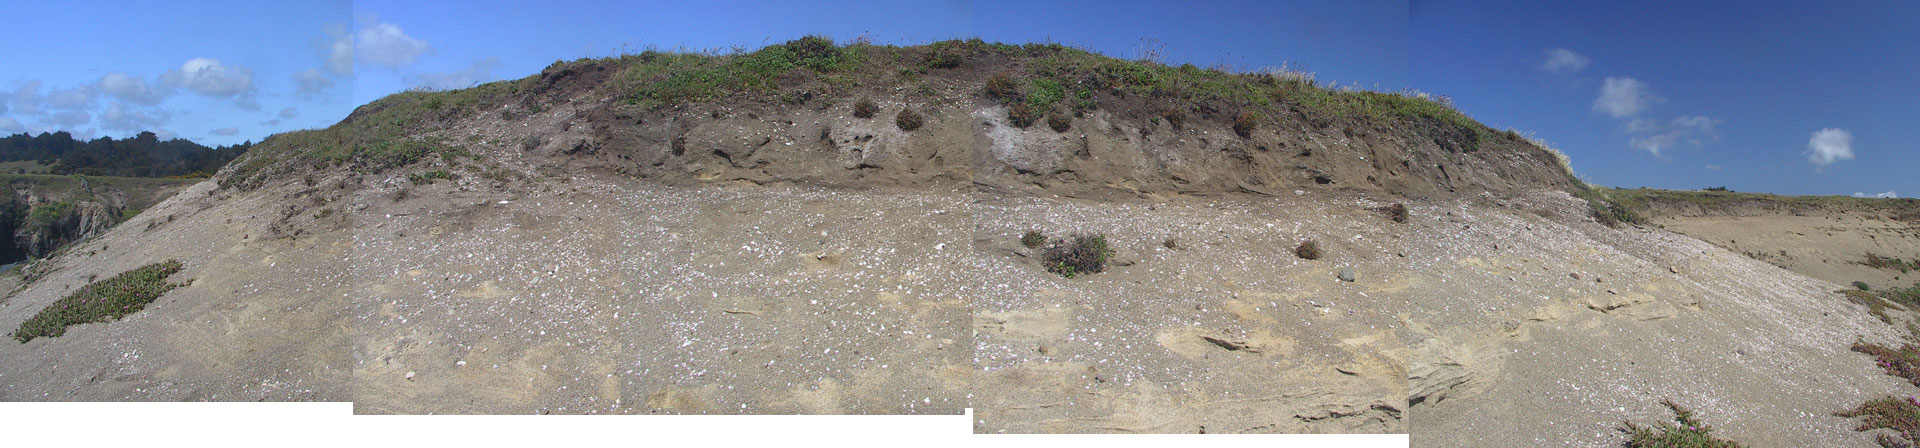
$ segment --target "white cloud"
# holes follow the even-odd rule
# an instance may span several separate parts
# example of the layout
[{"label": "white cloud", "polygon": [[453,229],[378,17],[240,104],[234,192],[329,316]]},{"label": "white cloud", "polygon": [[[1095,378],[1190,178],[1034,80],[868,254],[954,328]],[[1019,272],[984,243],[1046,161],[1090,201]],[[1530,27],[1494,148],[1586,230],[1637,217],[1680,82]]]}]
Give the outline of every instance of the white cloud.
[{"label": "white cloud", "polygon": [[1663,151],[1685,143],[1697,147],[1703,146],[1708,141],[1719,141],[1717,127],[1723,120],[1701,115],[1676,117],[1665,125],[1653,120],[1635,117],[1624,126],[1628,133],[1637,135],[1630,138],[1630,146],[1651,152],[1657,157]]},{"label": "white cloud", "polygon": [[171,89],[167,89],[160,85],[149,84],[144,78],[120,72],[110,72],[95,83],[99,90],[120,100],[131,103],[152,106],[164,100],[172,94]]},{"label": "white cloud", "polygon": [[75,110],[86,109],[92,106],[94,97],[92,90],[85,85],[71,88],[51,90],[44,99],[44,104],[49,107],[55,109]]},{"label": "white cloud", "polygon": [[44,123],[54,125],[61,128],[73,129],[90,121],[92,117],[86,110],[70,110],[52,113],[38,120]]},{"label": "white cloud", "polygon": [[1851,160],[1854,156],[1851,146],[1852,136],[1848,130],[1835,128],[1826,128],[1812,133],[1808,145],[1808,159],[1810,163],[1822,167],[1841,160]]},{"label": "white cloud", "polygon": [[1582,70],[1592,62],[1587,58],[1570,50],[1563,48],[1554,48],[1545,51],[1545,60],[1539,68],[1545,71],[1558,74],[1570,74]]},{"label": "white cloud", "polygon": [[[390,23],[377,23],[371,26],[359,29],[352,37],[353,42],[352,55],[359,60],[397,70],[411,65],[421,56],[432,51],[432,47],[425,41],[406,35],[401,28]],[[329,60],[330,70],[334,68],[331,56]]]},{"label": "white cloud", "polygon": [[332,73],[339,75],[351,75],[353,68],[353,36],[347,32],[344,24],[327,25],[325,32],[330,38],[327,48],[325,67]]},{"label": "white cloud", "polygon": [[419,73],[408,75],[405,80],[410,87],[434,89],[439,90],[465,88],[478,84],[495,80],[491,72],[502,64],[496,56],[477,61],[463,69],[448,72],[430,73]]},{"label": "white cloud", "polygon": [[271,127],[279,126],[282,122],[282,120],[277,118],[260,122],[259,124],[262,126]]},{"label": "white cloud", "polygon": [[40,99],[38,91],[42,83],[39,79],[31,79],[24,82],[11,93],[10,100],[15,108],[22,114],[36,114],[40,112]]},{"label": "white cloud", "polygon": [[212,97],[230,97],[253,91],[253,76],[251,70],[243,67],[225,65],[219,60],[207,58],[195,58],[186,62],[179,68],[170,70],[162,75],[161,79],[164,84],[172,86],[183,86],[197,93]]},{"label": "white cloud", "polygon": [[293,107],[288,107],[283,109],[277,114],[279,118],[284,119],[291,119],[297,117],[299,112],[297,108]]},{"label": "white cloud", "polygon": [[240,96],[235,101],[235,106],[247,111],[254,112],[262,111],[263,106],[255,100],[251,94]]},{"label": "white cloud", "polygon": [[24,132],[25,128],[18,120],[8,117],[0,116],[0,133],[12,134],[17,133]]},{"label": "white cloud", "polygon": [[170,120],[170,116],[167,112],[158,110],[150,111],[143,111],[131,109],[119,103],[111,104],[101,115],[99,122],[100,126],[105,129],[129,132],[147,131],[162,132],[159,128]]},{"label": "white cloud", "polygon": [[1705,168],[1710,171],[1718,171],[1722,169],[1722,167],[1718,165],[1710,164],[1705,164]]},{"label": "white cloud", "polygon": [[1598,98],[1593,102],[1593,110],[1605,113],[1615,118],[1625,118],[1635,116],[1662,100],[1655,96],[1647,84],[1634,78],[1620,77],[1610,77],[1605,79]]},{"label": "white cloud", "polygon": [[1871,194],[1871,195],[1860,192],[1855,192],[1850,196],[1857,198],[1876,198],[1891,199],[1900,197],[1893,191],[1888,191],[1883,193]]},{"label": "white cloud", "polygon": [[303,98],[316,98],[322,96],[335,85],[334,81],[317,69],[310,69],[293,74],[293,78],[296,83],[296,97]]},{"label": "white cloud", "polygon": [[209,132],[213,135],[224,136],[231,136],[236,135],[240,132],[237,127],[229,127],[228,128],[224,128],[216,129]]}]

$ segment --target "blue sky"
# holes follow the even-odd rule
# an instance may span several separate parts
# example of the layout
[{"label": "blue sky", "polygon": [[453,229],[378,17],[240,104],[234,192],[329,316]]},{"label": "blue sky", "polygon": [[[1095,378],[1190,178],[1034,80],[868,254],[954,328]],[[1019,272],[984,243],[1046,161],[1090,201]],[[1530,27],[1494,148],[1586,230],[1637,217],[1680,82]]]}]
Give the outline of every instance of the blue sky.
[{"label": "blue sky", "polygon": [[1583,178],[1602,185],[1683,188],[1720,187],[1791,194],[1920,193],[1920,106],[1920,6],[1889,2],[1807,6],[1782,3],[1655,2],[1604,4],[1397,1],[1201,2],[1176,5],[1132,1],[1057,3],[1022,1],[852,2],[407,2],[329,1],[139,6],[105,2],[27,2],[7,7],[20,20],[0,51],[12,63],[0,69],[0,132],[64,129],[83,136],[126,135],[144,128],[216,145],[258,139],[273,132],[330,125],[361,104],[407,88],[451,88],[530,75],[556,60],[608,56],[647,49],[751,49],[817,32],[845,42],[863,34],[877,43],[912,44],[966,36],[1006,42],[1060,42],[1126,58],[1157,50],[1167,62],[1250,69],[1300,63],[1322,80],[1386,91],[1410,88],[1450,96],[1462,110],[1491,125],[1528,131],[1570,155]]}]

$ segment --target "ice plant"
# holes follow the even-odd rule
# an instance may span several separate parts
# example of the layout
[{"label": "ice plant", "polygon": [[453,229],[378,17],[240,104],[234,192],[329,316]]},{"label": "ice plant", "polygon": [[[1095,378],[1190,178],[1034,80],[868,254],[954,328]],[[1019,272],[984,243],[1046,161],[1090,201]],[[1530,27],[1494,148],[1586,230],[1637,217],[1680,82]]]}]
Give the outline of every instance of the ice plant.
[{"label": "ice plant", "polygon": [[140,310],[167,291],[183,285],[165,282],[166,278],[182,269],[182,264],[176,260],[150,264],[88,285],[57,301],[23,323],[11,336],[22,343],[41,337],[56,337],[62,335],[68,326],[88,323],[113,321]]}]

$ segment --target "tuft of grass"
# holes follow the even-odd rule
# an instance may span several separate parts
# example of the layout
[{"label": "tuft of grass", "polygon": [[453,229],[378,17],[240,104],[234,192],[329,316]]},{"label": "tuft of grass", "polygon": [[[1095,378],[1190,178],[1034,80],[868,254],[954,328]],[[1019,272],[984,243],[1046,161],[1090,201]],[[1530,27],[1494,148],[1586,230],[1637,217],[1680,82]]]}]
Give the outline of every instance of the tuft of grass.
[{"label": "tuft of grass", "polygon": [[1300,258],[1310,260],[1317,260],[1322,254],[1316,242],[1312,239],[1308,239],[1299,244],[1294,251],[1295,255]]},{"label": "tuft of grass", "polygon": [[901,110],[897,115],[895,121],[899,129],[910,132],[919,128],[924,124],[924,119],[921,115],[909,108]]},{"label": "tuft of grass", "polygon": [[1396,203],[1388,207],[1387,212],[1390,219],[1397,223],[1405,223],[1409,221],[1409,211],[1405,204],[1401,203]]},{"label": "tuft of grass", "polygon": [[1008,118],[1011,125],[1020,128],[1027,128],[1040,118],[1042,113],[1027,103],[1019,103],[1013,105],[1008,111]]},{"label": "tuft of grass", "polygon": [[1047,117],[1048,126],[1053,130],[1057,132],[1066,132],[1071,129],[1071,119],[1061,114],[1049,114]]},{"label": "tuft of grass", "polygon": [[1862,281],[1854,281],[1850,284],[1860,291],[1871,291],[1871,287],[1866,283]]},{"label": "tuft of grass", "polygon": [[1848,300],[1854,303],[1867,306],[1870,314],[1876,317],[1884,323],[1891,325],[1893,321],[1892,317],[1886,314],[1887,306],[1885,301],[1871,292],[1855,289],[1848,290],[1839,290],[1834,292],[1843,294]]},{"label": "tuft of grass", "polygon": [[451,180],[455,178],[453,174],[445,170],[435,170],[431,171],[409,174],[408,178],[410,182],[416,185],[422,185],[431,184],[441,179]]},{"label": "tuft of grass", "polygon": [[1244,111],[1236,115],[1232,127],[1235,133],[1244,138],[1251,137],[1251,133],[1255,129],[1260,118],[1258,113],[1251,111]]},{"label": "tuft of grass", "polygon": [[1847,418],[1860,418],[1860,423],[1854,430],[1863,432],[1878,429],[1889,429],[1898,435],[1880,434],[1875,439],[1882,447],[1913,447],[1920,442],[1920,400],[1910,395],[1904,399],[1888,396],[1865,402],[1853,409],[1835,413],[1836,416]]},{"label": "tuft of grass", "polygon": [[1668,399],[1664,399],[1660,402],[1677,415],[1673,423],[1663,422],[1651,427],[1638,425],[1629,421],[1624,423],[1620,430],[1628,435],[1629,439],[1624,446],[1631,448],[1738,448],[1742,446],[1738,443],[1713,437],[1711,433],[1713,428],[1695,417],[1691,411]]},{"label": "tuft of grass", "polygon": [[1618,191],[1613,189],[1591,188],[1586,188],[1574,193],[1576,197],[1586,200],[1589,205],[1591,214],[1594,219],[1604,225],[1611,227],[1616,227],[1622,223],[1635,225],[1644,224],[1649,221],[1637,212],[1633,206],[1641,204],[1638,198],[1628,197],[1616,199],[1612,193]]},{"label": "tuft of grass", "polygon": [[1005,102],[1017,101],[1019,93],[1010,74],[1003,72],[999,72],[990,76],[984,85],[984,91],[989,98]]},{"label": "tuft of grass", "polygon": [[1036,230],[1030,230],[1021,236],[1021,241],[1022,245],[1028,248],[1038,248],[1045,244],[1047,238],[1043,234]]},{"label": "tuft of grass", "polygon": [[1161,243],[1164,248],[1169,249],[1177,249],[1177,242],[1175,238],[1170,237]]},{"label": "tuft of grass", "polygon": [[865,119],[871,118],[878,112],[878,106],[870,99],[866,98],[862,98],[853,106],[853,113],[855,117]]},{"label": "tuft of grass", "polygon": [[1105,266],[1114,252],[1109,246],[1103,235],[1076,235],[1064,240],[1056,240],[1054,245],[1048,247],[1042,256],[1042,262],[1048,271],[1070,279],[1080,275],[1092,274],[1104,271]]},{"label": "tuft of grass", "polygon": [[1920,387],[1920,348],[1910,342],[1897,349],[1873,343],[1869,343],[1862,341],[1855,341],[1850,350],[1874,357],[1878,366],[1888,375],[1905,379],[1910,383]]},{"label": "tuft of grass", "polygon": [[1177,107],[1168,109],[1161,115],[1169,124],[1176,131],[1184,128],[1185,118],[1185,110]]},{"label": "tuft of grass", "polygon": [[1041,112],[1050,111],[1055,104],[1066,96],[1061,83],[1056,80],[1048,78],[1037,78],[1029,81],[1030,85],[1025,98],[1028,105]]},{"label": "tuft of grass", "polygon": [[1892,270],[1905,273],[1911,270],[1920,270],[1920,260],[1904,260],[1897,258],[1883,257],[1869,251],[1865,255],[1865,259],[1857,263],[1873,268],[1885,270]]},{"label": "tuft of grass", "polygon": [[1920,282],[1916,282],[1913,286],[1906,288],[1893,287],[1879,291],[1878,294],[1885,299],[1902,305],[1910,309],[1920,309]]},{"label": "tuft of grass", "polygon": [[64,298],[56,301],[20,325],[11,336],[22,343],[41,337],[57,337],[63,335],[67,327],[80,324],[113,321],[139,311],[169,290],[184,285],[165,282],[166,278],[182,269],[182,263],[176,260],[169,260],[164,262],[149,264],[85,286]]}]

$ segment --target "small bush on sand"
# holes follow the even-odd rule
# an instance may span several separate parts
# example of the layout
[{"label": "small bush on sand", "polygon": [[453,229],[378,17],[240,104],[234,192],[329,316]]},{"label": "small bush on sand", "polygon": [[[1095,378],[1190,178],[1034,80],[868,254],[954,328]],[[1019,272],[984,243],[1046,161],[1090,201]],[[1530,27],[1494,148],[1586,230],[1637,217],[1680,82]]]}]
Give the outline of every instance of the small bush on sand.
[{"label": "small bush on sand", "polygon": [[992,99],[1011,102],[1017,99],[1017,87],[1009,74],[1002,72],[990,76],[985,84],[985,92]]},{"label": "small bush on sand", "polygon": [[1631,422],[1625,422],[1621,431],[1630,437],[1625,446],[1632,448],[1738,448],[1742,446],[1737,443],[1716,438],[1711,435],[1712,427],[1696,419],[1690,410],[1682,407],[1670,400],[1662,400],[1662,404],[1666,406],[1676,414],[1675,422],[1671,423],[1664,422],[1652,427],[1638,425]]},{"label": "small bush on sand", "polygon": [[1042,258],[1043,265],[1049,271],[1070,279],[1076,276],[1102,272],[1107,262],[1114,252],[1109,246],[1103,235],[1076,235],[1068,239],[1055,240],[1054,245],[1047,248]]},{"label": "small bush on sand", "polygon": [[1876,364],[1881,367],[1886,374],[1905,379],[1912,384],[1920,387],[1920,348],[1908,342],[1898,349],[1892,348],[1877,344],[1858,341],[1850,347],[1854,351],[1873,356],[1876,360]]},{"label": "small bush on sand", "polygon": [[1299,244],[1294,251],[1294,254],[1300,258],[1310,260],[1316,260],[1321,256],[1321,252],[1317,244],[1314,240],[1309,239]]},{"label": "small bush on sand", "polygon": [[924,118],[919,114],[910,109],[902,109],[900,113],[896,116],[896,125],[903,131],[912,131],[921,127],[924,123]]},{"label": "small bush on sand", "polygon": [[1163,112],[1162,117],[1167,120],[1170,126],[1176,131],[1184,128],[1185,114],[1183,109],[1177,108],[1173,108]]},{"label": "small bush on sand", "polygon": [[871,100],[866,98],[862,98],[853,106],[853,113],[855,117],[865,119],[872,118],[878,110],[878,106]]},{"label": "small bush on sand", "polygon": [[1025,128],[1030,126],[1041,117],[1041,112],[1025,103],[1019,103],[1012,106],[1008,112],[1008,118],[1012,125],[1019,128]]},{"label": "small bush on sand", "polygon": [[1869,431],[1877,429],[1889,429],[1898,435],[1878,434],[1875,440],[1883,447],[1914,447],[1920,440],[1920,399],[1910,396],[1903,399],[1889,396],[1868,401],[1851,410],[1836,412],[1836,416],[1848,418],[1860,418],[1860,423],[1854,430],[1859,431]]},{"label": "small bush on sand", "polygon": [[1177,242],[1175,238],[1168,238],[1162,242],[1162,246],[1167,249],[1177,249]]},{"label": "small bush on sand", "polygon": [[1836,290],[1835,292],[1842,294],[1847,297],[1849,301],[1859,304],[1867,306],[1869,314],[1873,315],[1883,322],[1892,325],[1892,317],[1886,314],[1887,307],[1886,302],[1879,297],[1870,292],[1858,289]]},{"label": "small bush on sand", "polygon": [[184,285],[165,282],[166,278],[182,269],[181,261],[171,260],[140,267],[101,281],[94,282],[55,302],[21,324],[11,336],[22,343],[41,337],[57,337],[63,335],[67,327],[80,324],[113,321],[140,310],[169,290]]},{"label": "small bush on sand", "polygon": [[1396,203],[1388,207],[1387,211],[1389,218],[1396,223],[1406,223],[1409,219],[1409,213],[1405,204],[1400,203]]},{"label": "small bush on sand", "polygon": [[1021,243],[1028,248],[1038,248],[1043,245],[1044,245],[1047,239],[1043,234],[1037,231],[1030,230],[1024,234],[1021,239]]},{"label": "small bush on sand", "polygon": [[1047,122],[1050,128],[1058,132],[1065,132],[1071,129],[1071,120],[1067,117],[1061,114],[1051,114],[1047,116]]},{"label": "small bush on sand", "polygon": [[1260,117],[1257,113],[1250,111],[1246,111],[1238,114],[1235,118],[1232,127],[1236,134],[1244,138],[1251,136],[1251,133],[1255,128]]}]

